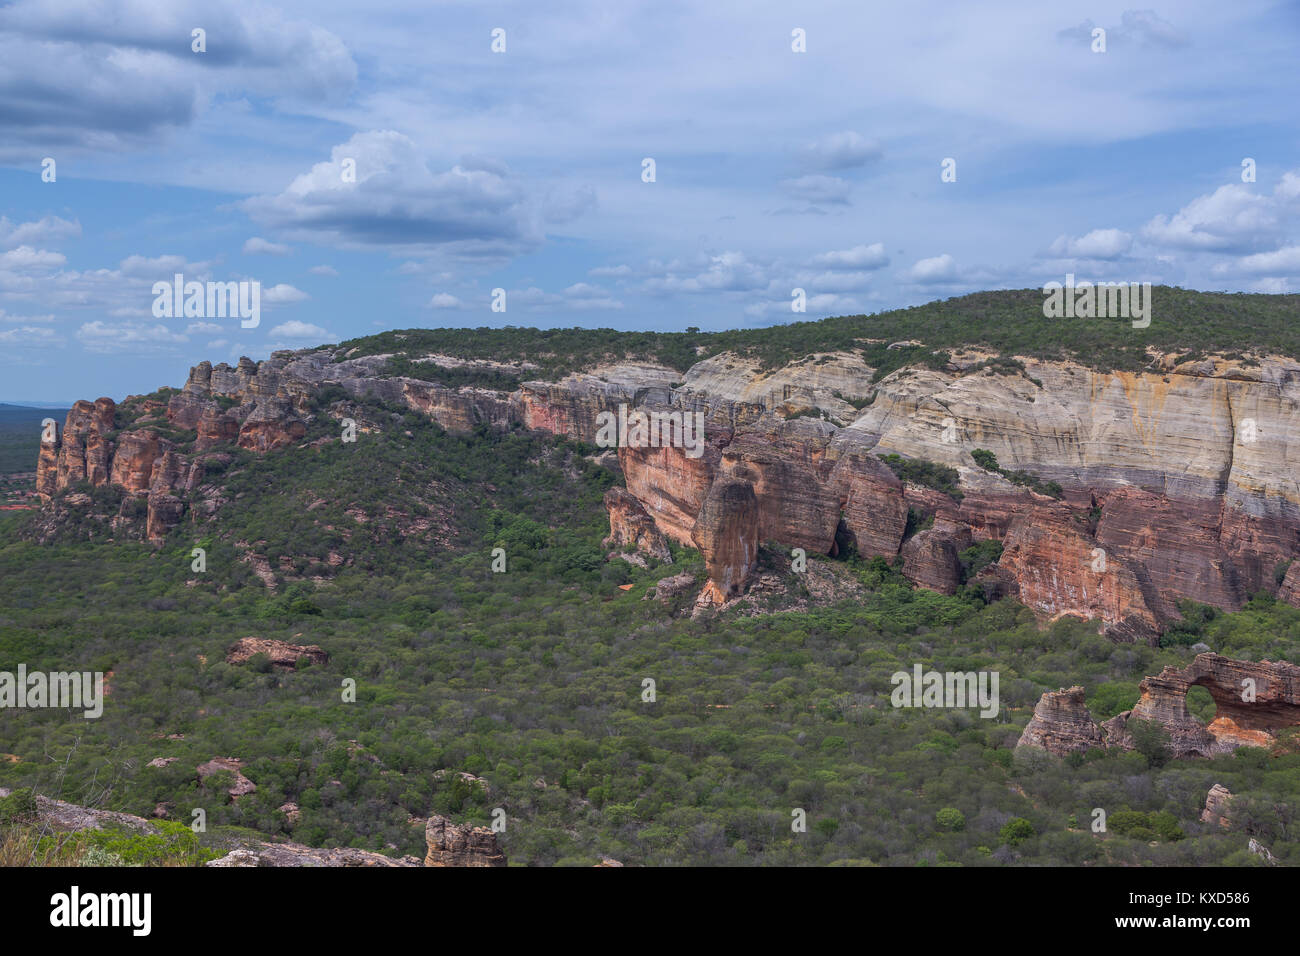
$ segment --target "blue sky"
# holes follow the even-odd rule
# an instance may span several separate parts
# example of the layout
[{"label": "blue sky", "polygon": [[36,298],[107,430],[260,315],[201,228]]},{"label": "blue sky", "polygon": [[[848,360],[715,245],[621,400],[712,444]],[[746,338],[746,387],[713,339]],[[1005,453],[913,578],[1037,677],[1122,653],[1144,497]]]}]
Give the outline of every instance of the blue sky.
[{"label": "blue sky", "polygon": [[[1076,2],[856,3],[282,3],[17,0],[0,6],[0,400],[52,401],[140,392],[183,381],[188,367],[403,327],[510,325],[719,329],[892,308],[987,288],[1040,286],[1073,271],[1079,278],[1163,282],[1201,289],[1300,292],[1300,132],[1295,61],[1300,4],[1187,0],[1150,7]],[[258,280],[263,292],[261,324],[244,330],[237,319],[156,319],[151,286],[181,271],[188,280]],[[806,289],[807,314],[791,313],[792,289]],[[492,289],[506,289],[506,312],[490,311]],[[956,182],[941,182],[943,159],[956,160]],[[55,159],[56,181],[42,181],[43,159]],[[1256,161],[1256,181],[1242,182],[1245,157]],[[805,31],[806,53],[791,50],[794,29]],[[206,51],[192,51],[193,29],[205,30]],[[655,182],[642,181],[644,158],[655,159]],[[1105,29],[1106,52],[1094,52],[1093,29]],[[491,50],[495,28],[505,30],[505,52]]]}]

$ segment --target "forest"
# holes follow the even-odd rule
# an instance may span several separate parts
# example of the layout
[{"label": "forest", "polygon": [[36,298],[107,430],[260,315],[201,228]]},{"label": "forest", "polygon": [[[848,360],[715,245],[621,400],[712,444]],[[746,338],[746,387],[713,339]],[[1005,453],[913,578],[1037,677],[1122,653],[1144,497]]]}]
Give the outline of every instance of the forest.
[{"label": "forest", "polygon": [[[1260,594],[1236,614],[1192,607],[1161,647],[1111,643],[1092,622],[1065,619],[1045,628],[1012,599],[988,604],[976,588],[951,596],[911,587],[890,562],[847,555],[835,565],[866,589],[862,599],[795,612],[693,619],[655,590],[658,581],[688,571],[704,582],[699,553],[674,546],[673,562],[639,567],[607,552],[603,492],[621,479],[576,443],[518,431],[450,435],[422,415],[377,405],[366,413],[385,424],[355,443],[295,448],[260,457],[234,449],[220,473],[227,505],[209,523],[181,523],[160,547],[108,533],[93,517],[71,521],[51,543],[28,540],[29,513],[0,513],[0,668],[111,671],[103,718],[89,721],[62,711],[0,710],[0,785],[149,817],[160,804],[178,824],[202,807],[210,829],[192,841],[177,826],[145,848],[103,838],[86,853],[150,863],[169,852],[200,863],[227,832],[257,831],[311,844],[423,855],[423,820],[434,812],[485,826],[499,807],[509,821],[500,843],[513,865],[591,865],[607,855],[629,865],[817,865],[1260,864],[1245,842],[1254,835],[1283,863],[1300,864],[1300,739],[1285,734],[1272,750],[1246,748],[1214,760],[1170,760],[1157,734],[1131,752],[1098,751],[1066,760],[1014,746],[1042,691],[1082,683],[1097,721],[1133,706],[1141,679],[1206,647],[1235,658],[1300,660],[1300,611]],[[891,674],[919,664],[926,669],[999,672],[1001,708],[992,720],[969,710],[891,708]],[[247,635],[321,646],[330,661],[290,670],[226,662],[227,647]],[[200,785],[195,767],[217,756],[239,758],[256,791],[233,800],[212,778]],[[1199,821],[1207,790],[1217,782],[1240,794],[1232,832]],[[962,561],[976,571],[997,553],[973,547]],[[1106,834],[1090,832],[1095,807],[1112,820]],[[1212,718],[1212,700],[1191,695],[1193,712]],[[492,549],[506,549],[507,571],[492,572]],[[207,571],[192,571],[193,547],[205,548]],[[98,488],[99,504],[114,511],[114,491]],[[302,808],[295,823],[277,808],[289,801]],[[356,681],[356,701],[344,700],[344,680]],[[797,810],[806,814],[806,832],[791,828]],[[655,681],[654,701],[642,698],[645,678]]]}]

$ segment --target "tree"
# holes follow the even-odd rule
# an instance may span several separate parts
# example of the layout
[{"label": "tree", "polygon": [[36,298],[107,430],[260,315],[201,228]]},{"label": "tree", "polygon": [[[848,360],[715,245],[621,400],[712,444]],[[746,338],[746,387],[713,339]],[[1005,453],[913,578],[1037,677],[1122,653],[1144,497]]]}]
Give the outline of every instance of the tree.
[{"label": "tree", "polygon": [[936,813],[936,822],[940,829],[952,832],[961,831],[965,826],[965,818],[961,811],[955,808],[948,807],[940,810]]}]

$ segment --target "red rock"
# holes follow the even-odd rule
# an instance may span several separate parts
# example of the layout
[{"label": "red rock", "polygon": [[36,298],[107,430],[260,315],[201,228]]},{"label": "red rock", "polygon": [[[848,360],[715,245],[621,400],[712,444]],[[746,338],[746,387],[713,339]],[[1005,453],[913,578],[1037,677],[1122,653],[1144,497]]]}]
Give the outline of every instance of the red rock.
[{"label": "red rock", "polygon": [[753,487],[747,482],[725,477],[715,483],[701,509],[694,531],[694,541],[704,558],[709,578],[721,596],[728,599],[741,593],[749,576],[755,568],[759,544],[759,509]]},{"label": "red rock", "polygon": [[507,860],[498,845],[496,832],[488,828],[454,824],[442,816],[434,815],[426,822],[426,834],[427,854],[424,861],[425,867],[503,867],[507,865]]},{"label": "red rock", "polygon": [[612,487],[604,495],[604,503],[610,517],[610,535],[603,542],[604,546],[619,549],[630,544],[638,551],[652,556],[662,561],[671,561],[671,554],[665,538],[639,500],[624,488]]},{"label": "red rock", "polygon": [[1017,746],[1028,746],[1046,750],[1059,756],[1103,746],[1105,742],[1104,734],[1095,723],[1085,705],[1084,690],[1080,685],[1054,692],[1045,692],[1035,707],[1033,716],[1022,733]]}]

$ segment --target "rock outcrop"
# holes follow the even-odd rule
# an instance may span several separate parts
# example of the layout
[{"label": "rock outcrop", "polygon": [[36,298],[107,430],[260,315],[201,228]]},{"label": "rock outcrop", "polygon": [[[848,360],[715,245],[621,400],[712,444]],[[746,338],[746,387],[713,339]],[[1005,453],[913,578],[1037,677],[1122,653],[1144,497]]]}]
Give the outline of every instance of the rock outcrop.
[{"label": "rock outcrop", "polygon": [[[909,366],[878,379],[858,353],[818,353],[773,370],[755,359],[727,353],[706,357],[685,371],[631,361],[588,369],[555,382],[529,381],[510,393],[386,375],[387,356],[330,348],[274,353],[268,361],[195,366],[183,388],[165,400],[135,399],[136,421],[125,421],[111,399],[76,403],[57,442],[40,448],[36,489],[47,500],[79,482],[119,485],[129,496],[149,496],[148,536],[157,540],[184,517],[202,474],[196,459],[224,442],[267,454],[300,443],[318,410],[315,396],[327,386],[404,405],[455,431],[523,426],[594,443],[601,413],[627,408],[703,415],[706,441],[698,456],[676,447],[618,448],[628,491],[663,537],[691,546],[714,485],[741,479],[753,488],[758,540],[832,556],[850,544],[861,556],[902,557],[919,586],[953,589],[952,555],[967,541],[997,540],[1004,555],[986,578],[995,593],[1016,594],[1045,622],[1066,614],[1097,619],[1116,640],[1154,642],[1187,598],[1234,610],[1262,588],[1300,607],[1300,561],[1277,582],[1278,571],[1300,553],[1300,361],[1277,356],[1188,360],[1156,355],[1146,372],[1096,371],[1075,363],[1023,358],[1024,373],[1002,374],[980,366],[981,355],[954,353],[945,369]],[[878,459],[893,454],[951,467],[959,474],[962,499],[899,479]],[[1022,470],[1061,488],[1059,498],[1046,498],[976,465],[971,453],[991,450],[1004,470]],[[173,427],[196,436],[190,447],[147,426],[163,413]],[[909,512],[934,521],[933,533],[904,542]],[[170,451],[182,461],[164,469],[172,485],[154,480],[156,460]],[[622,532],[647,543],[654,537],[640,516]],[[703,528],[715,554],[737,549]],[[634,513],[627,498],[611,502],[625,517]],[[720,597],[735,585],[710,577]],[[429,355],[435,367],[460,361]]]},{"label": "rock outcrop", "polygon": [[1210,789],[1207,794],[1205,806],[1200,816],[1201,822],[1212,823],[1224,828],[1230,827],[1229,812],[1229,805],[1232,795],[1228,789],[1220,784],[1216,783]]},{"label": "rock outcrop", "polygon": [[268,658],[272,666],[284,670],[292,670],[296,668],[300,659],[305,659],[315,664],[327,664],[330,656],[317,645],[297,645],[277,639],[265,639],[253,637],[245,637],[234,643],[227,649],[225,661],[233,665],[243,665],[256,654],[263,654]]},{"label": "rock outcrop", "polygon": [[442,816],[434,815],[427,822],[425,829],[427,849],[424,865],[428,867],[502,867],[507,865],[507,860],[498,845],[496,833],[489,828],[453,824]]},{"label": "rock outcrop", "polygon": [[[1242,746],[1271,747],[1279,731],[1300,725],[1300,667],[1284,662],[1253,662],[1230,659],[1214,653],[1201,653],[1184,670],[1166,666],[1159,675],[1145,678],[1140,684],[1141,696],[1136,706],[1097,726],[1083,703],[1083,688],[1044,693],[1017,745],[1036,747],[1061,755],[1095,746],[1134,749],[1130,723],[1137,720],[1159,724],[1169,736],[1168,753],[1173,758],[1208,757],[1230,753]],[[1216,718],[1207,726],[1188,712],[1185,697],[1192,686],[1205,686],[1216,704]]]},{"label": "rock outcrop", "polygon": [[209,777],[225,772],[231,774],[231,782],[223,789],[233,800],[256,791],[256,785],[242,774],[243,762],[237,758],[217,757],[198,766],[196,771],[200,786],[204,786]]},{"label": "rock outcrop", "polygon": [[630,545],[637,551],[663,561],[672,561],[667,541],[656,525],[653,519],[639,500],[624,488],[612,487],[604,495],[604,504],[610,516],[610,535],[603,542],[605,546],[620,549]]},{"label": "rock outcrop", "polygon": [[1084,702],[1084,689],[1079,685],[1054,692],[1045,692],[1035,707],[1033,716],[1022,733],[1017,746],[1028,746],[1046,750],[1060,757],[1105,745],[1105,735],[1093,720]]},{"label": "rock outcrop", "polygon": [[704,558],[710,587],[722,601],[740,594],[756,565],[759,543],[760,514],[753,486],[747,480],[727,479],[714,484],[700,511],[693,533],[693,539]]}]

